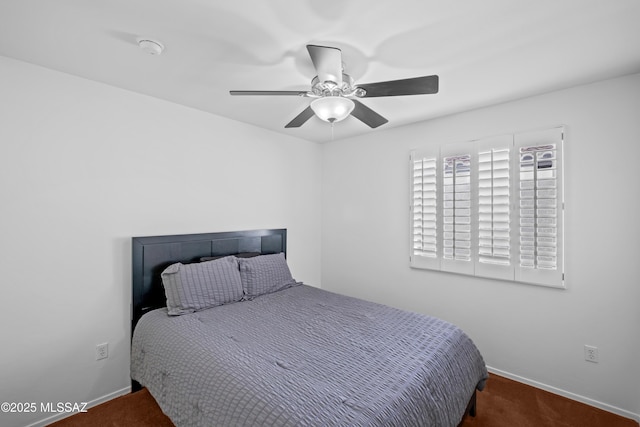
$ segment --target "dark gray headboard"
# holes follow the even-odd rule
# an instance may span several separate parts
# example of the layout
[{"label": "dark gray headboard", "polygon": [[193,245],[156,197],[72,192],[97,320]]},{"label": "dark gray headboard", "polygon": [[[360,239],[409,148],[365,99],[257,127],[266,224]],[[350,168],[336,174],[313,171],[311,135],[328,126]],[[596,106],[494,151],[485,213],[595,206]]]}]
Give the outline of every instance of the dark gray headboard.
[{"label": "dark gray headboard", "polygon": [[142,315],[149,311],[166,305],[166,300],[160,277],[161,272],[170,264],[178,262],[187,263],[199,261],[201,257],[226,255],[232,255],[248,252],[256,252],[264,254],[268,254],[284,252],[286,257],[286,229],[271,229],[267,230],[256,230],[212,233],[142,237],[132,237],[132,337],[135,326]]}]

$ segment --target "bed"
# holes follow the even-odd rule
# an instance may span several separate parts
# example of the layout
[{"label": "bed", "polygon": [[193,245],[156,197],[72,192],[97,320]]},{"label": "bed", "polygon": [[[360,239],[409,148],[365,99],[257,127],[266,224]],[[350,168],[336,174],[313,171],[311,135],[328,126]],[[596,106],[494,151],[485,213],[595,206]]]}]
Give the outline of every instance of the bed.
[{"label": "bed", "polygon": [[[286,274],[286,229],[168,236],[138,237],[132,239],[133,281],[131,376],[133,390],[145,386],[176,426],[457,426],[467,414],[475,415],[476,390],[482,390],[488,376],[482,357],[470,338],[454,325],[439,319],[329,292],[278,276]],[[241,296],[236,290],[223,292],[230,301],[207,308],[186,306],[186,310],[177,309],[171,293],[173,277],[201,277],[210,266],[215,266],[236,283],[235,268],[239,269],[242,285]],[[277,276],[278,287],[261,287]]]}]

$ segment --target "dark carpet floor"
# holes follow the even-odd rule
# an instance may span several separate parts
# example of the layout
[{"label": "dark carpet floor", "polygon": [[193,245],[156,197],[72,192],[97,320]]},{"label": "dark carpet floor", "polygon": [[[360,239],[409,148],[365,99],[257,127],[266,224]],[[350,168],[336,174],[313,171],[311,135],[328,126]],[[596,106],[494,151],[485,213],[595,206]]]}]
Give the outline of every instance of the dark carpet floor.
[{"label": "dark carpet floor", "polygon": [[[484,391],[477,393],[477,417],[466,417],[459,427],[639,427],[637,422],[527,385],[492,374]],[[151,395],[144,389],[138,392],[119,397],[90,409],[87,413],[77,414],[50,425],[50,427],[174,427],[170,420],[164,415]]]}]

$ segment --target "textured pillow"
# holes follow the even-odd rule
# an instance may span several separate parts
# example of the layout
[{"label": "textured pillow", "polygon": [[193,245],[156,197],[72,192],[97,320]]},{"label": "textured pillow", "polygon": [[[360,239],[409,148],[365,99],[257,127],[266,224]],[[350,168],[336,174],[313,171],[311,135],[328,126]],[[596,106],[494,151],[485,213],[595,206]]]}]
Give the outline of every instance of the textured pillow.
[{"label": "textured pillow", "polygon": [[[262,254],[259,252],[243,252],[232,255],[238,258],[248,258],[258,256]],[[218,256],[212,256],[202,257],[198,260],[202,262],[220,259],[230,255],[222,255]]]},{"label": "textured pillow", "polygon": [[297,283],[293,278],[287,264],[283,253],[266,255],[250,258],[242,258],[238,259],[244,294],[244,299],[251,299],[257,296],[270,293],[293,286]]},{"label": "textured pillow", "polygon": [[161,275],[167,301],[168,315],[180,315],[224,304],[241,300],[243,295],[242,283],[239,271],[237,258],[230,256],[218,260],[184,265],[180,263],[172,264],[163,271]]}]

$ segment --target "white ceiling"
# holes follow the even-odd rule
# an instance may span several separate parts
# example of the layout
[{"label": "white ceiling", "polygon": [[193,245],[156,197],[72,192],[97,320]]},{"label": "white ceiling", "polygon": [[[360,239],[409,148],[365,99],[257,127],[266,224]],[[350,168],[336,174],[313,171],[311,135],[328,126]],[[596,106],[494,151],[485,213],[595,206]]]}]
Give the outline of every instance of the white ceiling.
[{"label": "white ceiling", "polygon": [[[0,0],[0,54],[276,131],[317,142],[332,140],[331,126],[315,117],[296,130],[283,127],[310,103],[309,97],[231,97],[228,90],[308,90],[315,73],[305,46],[310,43],[342,48],[345,71],[361,84],[435,74],[440,76],[439,94],[362,99],[363,103],[390,120],[374,131],[353,117],[334,125],[335,140],[607,78],[640,72],[640,0],[397,0],[391,1],[329,0]],[[167,47],[161,56],[145,55],[136,45],[139,36],[157,39]]]}]

